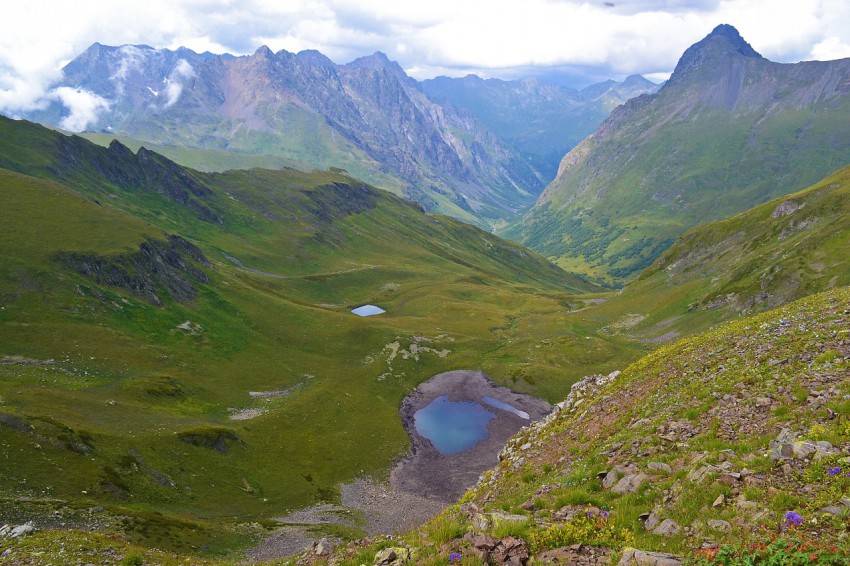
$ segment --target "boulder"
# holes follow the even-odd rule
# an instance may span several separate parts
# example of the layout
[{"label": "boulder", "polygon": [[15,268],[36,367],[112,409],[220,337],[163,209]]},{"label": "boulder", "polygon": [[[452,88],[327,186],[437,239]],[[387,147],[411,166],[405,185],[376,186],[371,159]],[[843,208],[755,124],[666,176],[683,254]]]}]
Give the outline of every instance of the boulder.
[{"label": "boulder", "polygon": [[668,518],[661,522],[652,532],[654,534],[669,537],[673,536],[677,534],[681,531],[681,526],[673,520]]},{"label": "boulder", "polygon": [[672,468],[668,464],[660,462],[650,462],[647,466],[648,469],[655,471],[662,472],[668,474],[672,473]]},{"label": "boulder", "polygon": [[808,458],[819,459],[837,454],[838,450],[833,447],[829,442],[823,441],[797,440],[793,432],[787,429],[783,429],[780,433],[769,445],[771,459],[775,460],[792,459],[806,459]]},{"label": "boulder", "polygon": [[522,539],[509,536],[498,541],[497,545],[490,555],[491,560],[497,565],[520,566],[525,565],[530,555],[528,544]]},{"label": "boulder", "polygon": [[625,476],[619,480],[619,482],[611,488],[613,492],[620,493],[631,493],[637,490],[648,478],[647,474],[639,473]]},{"label": "boulder", "polygon": [[16,538],[30,534],[36,530],[31,524],[27,523],[22,525],[17,526],[11,529],[8,536],[11,538]]},{"label": "boulder", "polygon": [[644,551],[636,549],[626,549],[622,557],[618,563],[618,566],[682,566],[682,557],[673,554]]},{"label": "boulder", "polygon": [[708,527],[714,530],[720,531],[726,533],[731,529],[731,524],[726,521],[718,519],[712,519],[707,522]]},{"label": "boulder", "polygon": [[639,519],[643,522],[644,527],[647,531],[651,531],[659,525],[661,520],[655,513],[645,514],[640,515]]},{"label": "boulder", "polygon": [[380,550],[375,557],[375,566],[404,565],[409,564],[413,564],[413,558],[411,550],[409,548],[401,547],[391,547]]}]

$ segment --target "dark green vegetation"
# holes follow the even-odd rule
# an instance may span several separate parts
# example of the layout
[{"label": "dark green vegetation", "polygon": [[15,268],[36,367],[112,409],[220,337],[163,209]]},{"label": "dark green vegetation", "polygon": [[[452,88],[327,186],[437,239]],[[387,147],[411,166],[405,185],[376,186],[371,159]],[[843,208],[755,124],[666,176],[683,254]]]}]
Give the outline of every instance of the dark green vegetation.
[{"label": "dark green vegetation", "polygon": [[651,343],[669,341],[676,337],[698,333],[719,322],[777,307],[791,301],[832,287],[850,285],[850,167],[832,175],[803,191],[779,198],[724,220],[706,224],[686,232],[651,266],[619,293],[610,295],[607,302],[591,310],[608,332]]},{"label": "dark green vegetation", "polygon": [[[337,497],[337,483],[365,473],[380,476],[407,445],[397,410],[404,394],[435,373],[455,368],[479,368],[511,388],[559,402],[579,376],[621,368],[672,337],[703,331],[719,321],[768,308],[829,287],[850,283],[846,264],[849,170],[840,171],[809,189],[687,233],[642,276],[619,293],[587,294],[594,286],[564,272],[527,250],[445,217],[424,215],[419,208],[340,173],[254,170],[210,174],[184,169],[148,150],[133,152],[117,143],[104,148],[24,122],[0,119],[0,183],[4,231],[0,237],[0,440],[6,458],[0,459],[0,487],[9,522],[48,516],[58,507],[66,524],[90,524],[94,505],[107,508],[97,521],[133,543],[193,553],[224,554],[256,540],[287,509]],[[558,474],[591,473],[549,458],[511,472],[517,486],[495,489],[493,505],[513,510],[528,493]],[[162,562],[172,559],[113,540],[71,532],[37,535],[46,548],[66,542]],[[501,526],[495,532],[527,536],[538,549],[579,536],[596,523],[569,527]],[[610,494],[592,491],[536,496],[531,506],[543,514],[565,504],[616,505]],[[589,532],[596,543],[615,546],[626,535],[655,546],[630,524],[646,500],[622,500],[635,509],[610,523],[618,529]],[[466,529],[466,518],[449,514],[431,527],[444,545]],[[804,389],[785,384],[794,400],[775,408],[773,424],[796,412]],[[819,364],[841,364],[847,353],[826,343],[814,356]],[[349,308],[372,302],[388,310],[384,316],[362,319],[349,314]],[[684,342],[682,360],[708,340],[731,340],[725,330]],[[681,354],[671,345],[639,363],[652,364]],[[646,393],[632,390],[629,402],[640,408]],[[711,408],[684,406],[692,420]],[[590,450],[588,433],[581,433],[582,450]],[[629,370],[628,384],[645,374]],[[702,511],[682,510],[690,521]]]},{"label": "dark green vegetation", "polygon": [[[674,553],[707,564],[846,564],[850,556],[850,502],[846,498],[850,483],[850,340],[850,289],[844,286],[658,349],[614,376],[592,376],[576,385],[559,411],[515,436],[507,445],[502,462],[457,504],[407,538],[362,548],[355,560],[339,560],[337,564],[368,563],[382,544],[413,548],[418,564],[443,564],[453,551],[464,555],[460,564],[479,564],[472,547],[489,535],[498,539],[510,535],[526,539],[533,556],[561,547],[581,545],[564,551],[587,556],[595,547],[611,549],[615,561],[628,547]],[[463,538],[468,531],[479,533],[478,539]]]},{"label": "dark green vegetation", "polygon": [[847,89],[850,60],[777,64],[760,57],[730,26],[722,26],[685,52],[669,82],[655,94],[638,97],[616,109],[596,132],[565,156],[558,175],[524,219],[505,234],[556,260],[564,268],[589,274],[611,284],[623,284],[653,262],[683,231],[704,222],[725,218],[773,198],[804,188],[850,162],[850,142],[844,127],[850,114],[850,97]]},{"label": "dark green vegetation", "polygon": [[[106,149],[29,123],[0,119],[0,216],[0,415],[0,493],[21,518],[38,513],[40,500],[83,511],[99,504],[124,520],[112,526],[140,543],[193,552],[218,553],[245,544],[262,529],[236,525],[282,515],[284,510],[336,497],[337,483],[365,473],[381,476],[408,445],[397,410],[403,395],[433,374],[455,368],[479,368],[508,386],[558,401],[573,381],[597,367],[616,368],[642,351],[627,339],[603,337],[582,322],[563,317],[592,286],[529,251],[450,218],[424,215],[419,207],[339,173],[255,170],[210,174],[184,169],[148,150],[133,152],[116,142]],[[386,315],[363,319],[350,314],[349,308],[372,302],[388,310]]]}]

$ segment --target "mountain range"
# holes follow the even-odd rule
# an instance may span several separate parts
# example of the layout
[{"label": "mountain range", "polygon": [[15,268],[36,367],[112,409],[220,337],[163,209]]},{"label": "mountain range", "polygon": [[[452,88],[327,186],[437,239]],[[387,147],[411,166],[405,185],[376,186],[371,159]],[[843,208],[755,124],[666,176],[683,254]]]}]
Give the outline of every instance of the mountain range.
[{"label": "mountain range", "polygon": [[[74,136],[24,120],[0,119],[0,437],[0,535],[3,563],[226,564],[284,560],[288,564],[608,564],[757,563],[846,564],[850,445],[850,259],[850,142],[845,137],[850,60],[780,64],[765,60],[730,26],[722,25],[684,53],[671,79],[659,90],[637,77],[576,92],[529,81],[442,79],[417,83],[379,53],[340,67],[315,52],[227,56],[96,44],[66,68],[64,87],[100,103],[94,122],[55,103],[38,116],[48,124],[106,130]],[[434,504],[382,481],[405,455],[426,458],[410,403],[437,374],[446,382],[471,372],[554,410],[512,437],[462,499],[409,533],[366,537],[390,510]],[[614,109],[593,133],[563,157],[556,178],[517,224],[516,180],[551,168],[558,144],[572,145],[584,111],[602,120],[606,106],[647,90]],[[518,422],[530,414],[494,398],[491,407]],[[472,458],[469,451],[428,464],[437,471]],[[557,260],[490,233],[494,226]],[[395,195],[356,177],[354,167],[396,191]],[[161,148],[209,170],[192,169],[157,152]],[[353,311],[364,304],[384,312],[365,318]],[[426,209],[452,212],[489,230]],[[272,554],[256,553],[259,541],[271,542]],[[368,502],[352,505],[352,489]]]},{"label": "mountain range", "polygon": [[504,234],[556,260],[563,267],[592,274],[611,284],[622,284],[654,261],[683,231],[700,223],[733,215],[765,201],[806,187],[850,162],[850,139],[845,135],[850,103],[850,59],[782,64],[763,59],[731,26],[721,25],[685,52],[668,82],[657,93],[636,97],[614,110],[598,129],[563,158],[558,174],[529,213]]},{"label": "mountain range", "polygon": [[[115,47],[94,44],[65,67],[56,91],[71,90],[99,102],[99,111],[78,116],[57,98],[45,109],[28,113],[24,117],[53,126],[100,131],[158,145],[225,151],[249,156],[266,155],[288,159],[287,163],[303,169],[341,167],[358,177],[421,203],[427,210],[444,212],[479,225],[501,223],[532,204],[553,174],[555,160],[593,129],[614,105],[632,94],[654,89],[652,83],[634,78],[625,84],[605,83],[581,92],[527,82],[485,82],[485,90],[505,93],[498,98],[486,95],[490,102],[483,113],[473,97],[462,100],[447,93],[446,84],[458,84],[453,93],[468,91],[469,80],[442,79],[430,87],[407,76],[400,66],[379,52],[339,66],[317,51],[294,53],[259,48],[253,55],[240,57],[126,45]],[[540,127],[546,132],[538,142],[530,140]],[[561,113],[569,119],[552,122],[548,118]],[[533,111],[532,121],[526,125],[528,109]]]}]

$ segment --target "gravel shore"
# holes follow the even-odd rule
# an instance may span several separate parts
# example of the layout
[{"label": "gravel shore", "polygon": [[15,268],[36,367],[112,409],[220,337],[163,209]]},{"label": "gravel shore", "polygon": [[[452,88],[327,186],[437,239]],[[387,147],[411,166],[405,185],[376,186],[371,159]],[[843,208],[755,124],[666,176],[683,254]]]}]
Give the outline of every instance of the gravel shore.
[{"label": "gravel shore", "polygon": [[[498,453],[508,440],[522,427],[550,413],[551,406],[544,400],[518,393],[496,384],[481,371],[457,370],[439,374],[424,382],[412,393],[405,398],[400,409],[405,428],[411,438],[412,445],[410,451],[391,472],[391,485],[401,491],[449,504],[457,500],[464,492],[475,484],[480,474],[498,463]],[[417,433],[414,424],[414,414],[442,395],[448,395],[450,402],[467,401],[481,402],[482,397],[491,397],[529,414],[530,420],[523,419],[511,412],[487,405],[483,405],[496,416],[488,425],[489,437],[468,450],[452,456],[441,455],[434,447],[431,442]]]},{"label": "gravel shore", "polygon": [[[400,411],[404,426],[411,439],[411,450],[391,471],[389,485],[369,478],[361,478],[341,486],[341,505],[322,504],[296,511],[277,520],[287,524],[245,554],[248,560],[264,560],[294,555],[308,548],[321,537],[314,529],[323,524],[338,524],[361,528],[369,535],[402,533],[420,525],[457,499],[476,482],[480,473],[498,464],[498,454],[508,439],[522,427],[545,416],[552,408],[547,402],[497,385],[480,371],[459,370],[439,374],[423,383],[403,401]],[[452,402],[467,401],[481,402],[482,397],[492,397],[530,415],[529,421],[511,412],[485,405],[496,417],[487,424],[489,437],[468,450],[453,456],[445,456],[439,453],[428,440],[417,433],[414,426],[414,414],[441,395],[447,395]],[[365,516],[365,523],[355,518]]]}]

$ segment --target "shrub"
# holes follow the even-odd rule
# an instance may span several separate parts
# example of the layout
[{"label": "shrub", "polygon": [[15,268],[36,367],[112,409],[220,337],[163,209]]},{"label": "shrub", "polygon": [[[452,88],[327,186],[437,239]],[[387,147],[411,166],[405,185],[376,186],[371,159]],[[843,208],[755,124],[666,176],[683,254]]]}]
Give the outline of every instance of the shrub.
[{"label": "shrub", "polygon": [[589,510],[586,514],[574,518],[566,522],[554,524],[540,531],[534,532],[530,535],[529,540],[533,552],[538,552],[548,549],[562,547],[580,543],[595,546],[605,546],[616,549],[634,544],[634,534],[627,529],[618,529],[608,521],[607,513],[603,511]]}]

